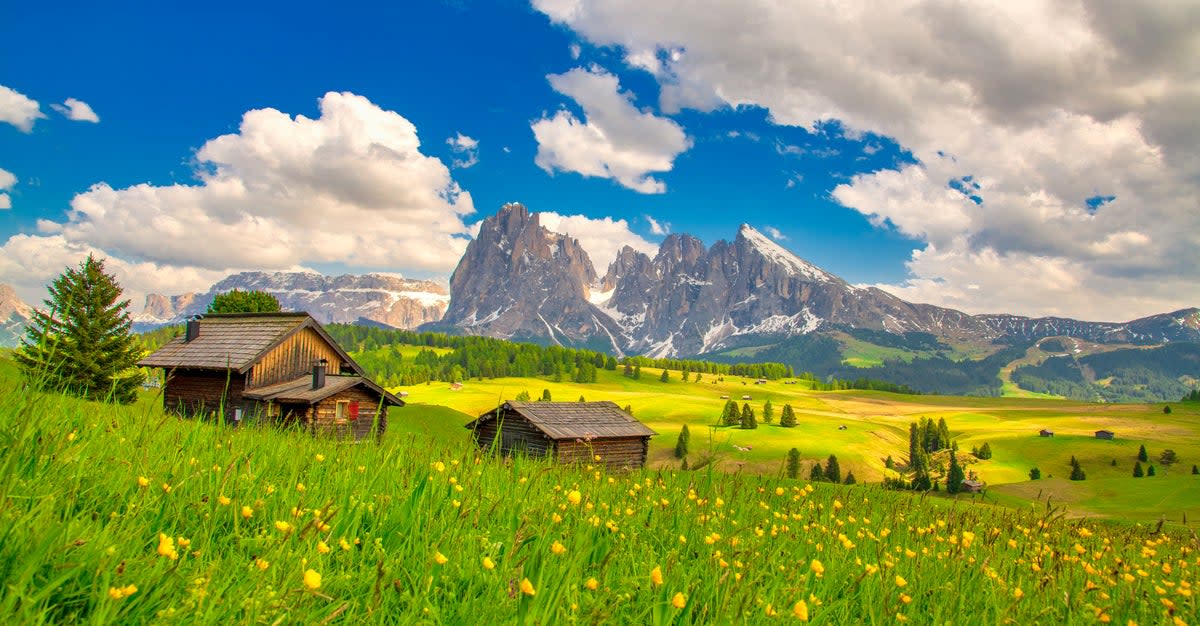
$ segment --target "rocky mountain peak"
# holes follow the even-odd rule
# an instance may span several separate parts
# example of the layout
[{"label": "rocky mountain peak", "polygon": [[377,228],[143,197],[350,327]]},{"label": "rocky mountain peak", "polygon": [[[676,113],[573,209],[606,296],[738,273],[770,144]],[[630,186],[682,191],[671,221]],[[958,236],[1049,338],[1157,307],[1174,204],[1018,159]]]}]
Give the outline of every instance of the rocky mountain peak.
[{"label": "rocky mountain peak", "polygon": [[839,278],[804,260],[771,239],[748,224],[741,224],[734,245],[740,250],[754,253],[769,261],[782,267],[790,274],[809,280],[819,282],[844,282]]},{"label": "rocky mountain peak", "polygon": [[27,320],[32,318],[32,308],[21,299],[10,285],[4,284],[0,284],[0,321],[7,320],[15,317]]}]

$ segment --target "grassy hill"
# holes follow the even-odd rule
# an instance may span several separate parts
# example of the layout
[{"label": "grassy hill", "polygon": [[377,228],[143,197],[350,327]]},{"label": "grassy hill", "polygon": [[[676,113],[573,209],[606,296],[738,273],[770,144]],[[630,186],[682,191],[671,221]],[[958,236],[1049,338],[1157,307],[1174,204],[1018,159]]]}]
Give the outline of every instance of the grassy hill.
[{"label": "grassy hill", "polygon": [[[807,477],[811,464],[836,454],[844,473],[851,470],[860,481],[878,482],[893,473],[884,466],[889,455],[899,462],[907,455],[908,424],[923,417],[946,420],[963,459],[995,492],[1032,502],[1040,491],[1051,494],[1047,481],[1029,481],[1029,470],[1037,466],[1045,478],[1067,478],[1071,456],[1077,457],[1089,478],[1052,492],[1072,491],[1072,496],[1053,498],[1078,515],[1108,515],[1141,520],[1200,518],[1200,476],[1190,475],[1191,464],[1200,463],[1200,403],[1172,404],[1173,412],[1164,415],[1161,405],[1105,404],[1031,398],[997,398],[909,395],[857,390],[827,392],[808,389],[804,381],[786,385],[783,380],[757,384],[751,379],[728,376],[722,381],[707,376],[699,382],[682,382],[675,370],[669,383],[661,383],[658,368],[643,368],[641,380],[631,380],[619,372],[600,371],[596,383],[553,382],[540,378],[503,378],[466,381],[459,391],[440,381],[408,388],[410,405],[393,413],[392,428],[445,433],[451,442],[467,439],[464,423],[525,391],[536,399],[547,389],[555,401],[608,400],[631,407],[633,414],[660,434],[651,441],[651,466],[672,469],[680,464],[673,454],[676,436],[685,423],[692,432],[693,463],[699,454],[715,454],[722,470],[781,476],[786,452],[795,446],[806,460],[802,475]],[[755,430],[715,426],[725,402],[721,395],[752,405],[761,425]],[[1132,471],[1139,445],[1145,445],[1155,460],[1164,449],[1173,449],[1182,462],[1169,468],[1158,466],[1156,477],[1133,479]],[[778,427],[778,417],[785,403],[796,409],[797,428]],[[968,451],[987,442],[995,452],[992,460],[973,459]],[[775,424],[761,424],[763,405],[768,398],[775,407]],[[1118,434],[1113,442],[1094,438],[1094,430],[1108,429]],[[1044,428],[1056,432],[1055,438],[1040,438],[1037,432]],[[1147,489],[1163,495],[1149,500],[1143,497]]]},{"label": "grassy hill", "polygon": [[[152,393],[133,406],[114,407],[28,391],[6,362],[0,361],[0,613],[7,623],[178,624],[277,623],[431,624],[500,623],[760,623],[784,618],[822,624],[861,622],[1165,623],[1197,614],[1192,537],[1177,529],[1065,519],[1055,509],[1008,509],[965,497],[953,501],[864,486],[817,485],[765,475],[655,470],[609,475],[589,466],[562,467],[531,459],[483,456],[462,438],[442,436],[431,423],[461,420],[445,409],[413,404],[392,417],[435,436],[394,431],[380,443],[350,444],[267,427],[236,429],[164,415]],[[813,447],[828,440],[826,426],[843,421],[883,433],[888,419],[927,409],[966,415],[963,424],[1005,419],[959,405],[961,398],[891,398],[878,394],[808,394],[779,387],[747,388],[756,400],[768,395],[804,401]],[[700,393],[664,392],[671,384],[609,380],[595,386],[549,386],[556,394],[588,389],[622,393],[665,430],[714,403]],[[491,404],[517,381],[496,381],[454,392],[432,385],[411,395],[454,399],[467,415]],[[986,409],[1014,414],[1027,405],[1011,402]],[[1096,419],[1139,421],[1139,416],[1108,415]],[[709,390],[744,389],[729,380]]]}]

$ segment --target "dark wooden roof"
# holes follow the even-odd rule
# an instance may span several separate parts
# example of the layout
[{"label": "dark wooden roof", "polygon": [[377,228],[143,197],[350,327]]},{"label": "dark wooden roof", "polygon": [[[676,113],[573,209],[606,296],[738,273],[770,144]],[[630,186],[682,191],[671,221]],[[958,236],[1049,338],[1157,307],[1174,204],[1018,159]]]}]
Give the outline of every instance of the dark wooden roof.
[{"label": "dark wooden roof", "polygon": [[404,406],[404,402],[367,378],[359,376],[341,376],[331,375],[326,377],[324,386],[318,389],[312,389],[312,375],[307,375],[296,379],[267,386],[244,391],[243,397],[256,400],[271,400],[279,402],[289,402],[315,404],[335,394],[360,385],[368,388],[381,396],[386,404],[394,406]]},{"label": "dark wooden roof", "polygon": [[365,372],[308,313],[265,313],[209,314],[199,320],[199,335],[188,343],[182,336],[174,339],[139,362],[140,366],[165,368],[232,369],[242,374],[252,368],[265,354],[291,336],[305,328],[312,328],[334,349],[352,371],[362,376]]},{"label": "dark wooden roof", "polygon": [[[522,416],[552,440],[581,439],[598,439],[624,437],[649,437],[658,434],[609,401],[595,402],[523,402],[509,401],[502,404],[501,409],[514,411]],[[498,411],[492,410],[466,425],[467,429],[474,429],[478,425],[498,417]]]}]

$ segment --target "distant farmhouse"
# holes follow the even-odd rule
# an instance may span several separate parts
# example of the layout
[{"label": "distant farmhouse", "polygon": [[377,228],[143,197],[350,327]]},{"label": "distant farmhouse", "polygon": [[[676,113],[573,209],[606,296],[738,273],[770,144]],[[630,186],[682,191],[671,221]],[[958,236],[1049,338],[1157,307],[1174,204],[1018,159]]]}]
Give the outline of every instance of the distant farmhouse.
[{"label": "distant farmhouse", "polygon": [[477,444],[484,449],[495,448],[505,454],[523,452],[532,456],[550,456],[562,463],[588,462],[604,465],[611,469],[643,467],[646,463],[649,438],[657,434],[611,402],[520,402],[510,401],[467,424]]},{"label": "distant farmhouse", "polygon": [[381,436],[387,425],[387,406],[403,406],[404,402],[366,377],[363,370],[308,313],[246,313],[242,314],[212,314],[187,322],[184,336],[179,336],[140,362],[139,366],[164,368],[166,381],[163,392],[164,408],[179,415],[220,419],[228,422],[267,421],[283,425],[298,424],[314,432],[361,439],[374,431]]},{"label": "distant farmhouse", "polygon": [[1054,432],[1045,428],[1038,432],[1041,437],[1052,437],[1054,436]]},{"label": "distant farmhouse", "polygon": [[1115,435],[1112,431],[1104,430],[1095,431],[1095,438],[1100,439],[1113,440]]}]

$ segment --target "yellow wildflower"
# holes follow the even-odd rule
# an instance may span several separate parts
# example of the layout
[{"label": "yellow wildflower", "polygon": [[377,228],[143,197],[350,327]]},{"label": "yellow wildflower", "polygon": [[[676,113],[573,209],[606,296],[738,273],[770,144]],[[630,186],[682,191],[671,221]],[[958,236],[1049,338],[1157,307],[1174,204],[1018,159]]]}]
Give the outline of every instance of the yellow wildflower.
[{"label": "yellow wildflower", "polygon": [[322,462],[325,460],[325,456],[322,454],[317,453],[314,458],[318,462]]},{"label": "yellow wildflower", "polygon": [[671,603],[677,609],[682,609],[686,607],[687,600],[685,596],[680,592],[678,592],[673,595]]},{"label": "yellow wildflower", "polygon": [[254,513],[253,509],[249,506],[243,506],[241,510],[241,516],[246,519],[248,519],[252,517]]},{"label": "yellow wildflower", "polygon": [[276,521],[274,525],[280,532],[285,533],[289,533],[292,529],[291,524],[285,521]]},{"label": "yellow wildflower", "polygon": [[523,578],[519,584],[519,588],[521,592],[527,595],[532,596],[536,595],[536,591],[533,585],[528,578]]},{"label": "yellow wildflower", "polygon": [[1023,590],[1019,587],[1013,590],[1013,595],[1014,599],[1019,600],[1024,596]]},{"label": "yellow wildflower", "polygon": [[109,587],[108,594],[113,600],[120,600],[133,594],[139,589],[134,585],[130,584],[123,587]]},{"label": "yellow wildflower", "polygon": [[321,554],[328,554],[331,550],[327,543],[323,541],[318,541],[317,547],[317,551]]},{"label": "yellow wildflower", "polygon": [[482,567],[487,570],[491,570],[495,568],[495,564],[493,560],[489,557],[484,556],[482,560]]},{"label": "yellow wildflower", "polygon": [[351,545],[347,542],[345,538],[339,538],[339,545],[343,551],[348,551],[351,549]]},{"label": "yellow wildflower", "polygon": [[267,560],[259,558],[255,560],[256,567],[260,570],[265,570],[269,568],[270,564]]},{"label": "yellow wildflower", "polygon": [[568,501],[573,505],[579,505],[582,499],[581,493],[577,490],[573,490],[567,493],[567,497]]},{"label": "yellow wildflower", "polygon": [[566,552],[567,550],[564,545],[560,542],[556,540],[551,546],[551,550],[555,555],[560,555]]},{"label": "yellow wildflower", "polygon": [[809,617],[808,604],[803,600],[797,601],[793,607],[793,613],[795,617],[802,621],[808,621]]},{"label": "yellow wildflower", "polygon": [[227,506],[231,503],[231,499],[224,495],[220,495],[218,498],[218,503],[223,506]]},{"label": "yellow wildflower", "polygon": [[178,558],[178,554],[175,548],[174,540],[169,536],[160,532],[159,539],[159,545],[156,552],[161,556],[174,560]]},{"label": "yellow wildflower", "polygon": [[903,587],[907,585],[907,581],[899,575],[895,575],[895,583],[897,587]]},{"label": "yellow wildflower", "polygon": [[447,563],[449,559],[439,551],[436,551],[434,557],[434,561],[439,565],[443,565]]},{"label": "yellow wildflower", "polygon": [[589,590],[594,591],[598,588],[599,585],[598,580],[593,577],[588,579],[585,583],[585,587]]},{"label": "yellow wildflower", "polygon": [[137,485],[138,483],[139,488],[147,488],[150,484],[150,480],[143,476],[139,476],[137,480]]},{"label": "yellow wildflower", "polygon": [[810,564],[810,568],[818,577],[822,576],[825,570],[824,566],[819,560],[813,559]]},{"label": "yellow wildflower", "polygon": [[655,566],[650,573],[650,579],[651,583],[655,586],[659,586],[663,583],[661,567]]},{"label": "yellow wildflower", "polygon": [[902,593],[900,596],[900,599],[902,603],[906,604],[910,603],[912,599],[911,596]]},{"label": "yellow wildflower", "polygon": [[309,569],[305,571],[303,578],[303,582],[306,587],[312,590],[320,588],[322,582],[322,578],[321,574],[312,569]]}]

